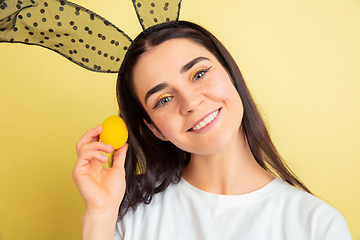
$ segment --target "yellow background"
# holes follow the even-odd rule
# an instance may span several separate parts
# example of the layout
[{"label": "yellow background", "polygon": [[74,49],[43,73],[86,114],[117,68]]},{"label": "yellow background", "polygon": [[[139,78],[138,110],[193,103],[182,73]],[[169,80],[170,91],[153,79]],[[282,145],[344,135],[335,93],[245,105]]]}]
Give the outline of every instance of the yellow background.
[{"label": "yellow background", "polygon": [[[360,0],[239,0],[235,1],[184,0],[180,19],[193,21],[208,28],[224,43],[236,60],[256,100],[264,111],[271,134],[280,152],[295,172],[315,194],[337,208],[347,219],[353,239],[360,240],[360,159],[359,155],[360,117]],[[0,110],[0,240],[27,239],[50,239],[54,240],[81,239],[81,217],[85,207],[71,177],[71,172],[76,160],[75,144],[86,130],[101,122],[108,116],[117,113],[115,93],[116,74],[101,74],[82,69],[61,56],[40,47],[1,43],[0,48]],[[130,0],[110,0],[106,1],[75,0],[80,4],[102,15],[134,38],[140,30]]]}]

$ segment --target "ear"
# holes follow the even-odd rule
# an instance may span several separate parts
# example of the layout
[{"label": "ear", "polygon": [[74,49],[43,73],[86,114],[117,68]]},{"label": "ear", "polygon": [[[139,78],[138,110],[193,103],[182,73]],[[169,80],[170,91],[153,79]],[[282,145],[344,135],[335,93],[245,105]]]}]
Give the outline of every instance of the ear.
[{"label": "ear", "polygon": [[163,135],[159,129],[154,125],[149,123],[144,119],[143,120],[146,125],[153,133],[156,137],[163,141],[167,141],[169,140],[165,137]]}]

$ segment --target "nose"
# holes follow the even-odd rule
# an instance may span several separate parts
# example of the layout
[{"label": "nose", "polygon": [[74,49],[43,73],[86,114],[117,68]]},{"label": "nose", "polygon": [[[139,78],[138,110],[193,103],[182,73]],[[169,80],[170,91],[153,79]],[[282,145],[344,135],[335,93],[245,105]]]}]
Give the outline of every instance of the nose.
[{"label": "nose", "polygon": [[181,108],[180,110],[182,115],[187,115],[194,111],[196,111],[204,101],[204,97],[202,94],[195,91],[182,91],[181,94]]}]

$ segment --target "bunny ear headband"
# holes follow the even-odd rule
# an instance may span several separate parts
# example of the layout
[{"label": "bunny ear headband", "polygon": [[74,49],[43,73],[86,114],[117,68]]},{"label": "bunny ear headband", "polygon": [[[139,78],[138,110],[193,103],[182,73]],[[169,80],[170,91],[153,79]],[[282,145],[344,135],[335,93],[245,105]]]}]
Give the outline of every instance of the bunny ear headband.
[{"label": "bunny ear headband", "polygon": [[[127,51],[133,40],[121,30],[107,20],[93,12],[83,7],[68,1],[64,0],[0,0],[0,42],[21,43],[32,45],[38,45],[52,50],[62,55],[71,61],[89,70],[97,72],[118,73],[121,64]],[[180,13],[181,0],[132,0],[139,22],[144,30],[152,26],[166,22],[177,21]]]}]

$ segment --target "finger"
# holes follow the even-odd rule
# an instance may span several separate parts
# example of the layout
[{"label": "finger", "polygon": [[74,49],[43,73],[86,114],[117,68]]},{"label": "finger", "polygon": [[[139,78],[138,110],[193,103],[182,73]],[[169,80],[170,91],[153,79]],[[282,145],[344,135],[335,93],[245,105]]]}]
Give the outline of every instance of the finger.
[{"label": "finger", "polygon": [[100,125],[95,126],[97,127],[88,130],[81,138],[76,145],[76,149],[78,153],[80,149],[84,144],[87,144],[93,142],[97,142],[99,139],[99,135],[100,135],[102,131],[102,126]]},{"label": "finger", "polygon": [[116,169],[124,170],[124,165],[126,156],[127,148],[128,150],[128,146],[127,142],[124,146],[119,149],[115,151],[114,155],[113,168],[118,168]]},{"label": "finger", "polygon": [[99,151],[93,150],[91,151],[85,151],[81,153],[76,164],[76,166],[83,166],[89,163],[90,161],[95,160],[101,163],[106,163],[108,160],[108,158],[100,153]]},{"label": "finger", "polygon": [[85,151],[89,151],[94,150],[100,151],[108,153],[110,153],[114,150],[112,146],[106,144],[101,142],[92,142],[81,146],[79,150],[80,153]]}]

